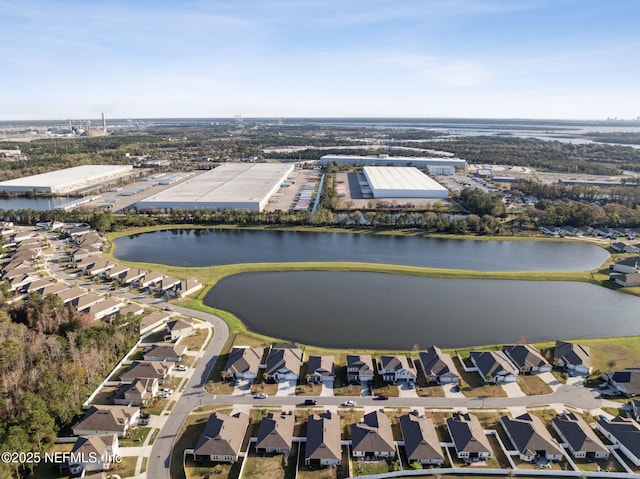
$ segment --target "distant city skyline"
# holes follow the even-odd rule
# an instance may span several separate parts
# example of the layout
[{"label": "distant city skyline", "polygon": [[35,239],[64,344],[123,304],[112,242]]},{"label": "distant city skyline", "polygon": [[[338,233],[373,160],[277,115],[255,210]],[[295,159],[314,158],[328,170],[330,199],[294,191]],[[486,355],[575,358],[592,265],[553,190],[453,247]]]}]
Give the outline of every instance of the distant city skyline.
[{"label": "distant city skyline", "polygon": [[635,0],[410,0],[399,1],[381,0],[355,1],[345,0],[165,1],[161,0],[72,2],[66,0],[19,2],[0,0],[0,55],[2,59],[0,120],[99,118],[103,111],[108,118],[199,117],[378,117],[431,118],[637,119],[640,114],[640,55],[639,2]]}]

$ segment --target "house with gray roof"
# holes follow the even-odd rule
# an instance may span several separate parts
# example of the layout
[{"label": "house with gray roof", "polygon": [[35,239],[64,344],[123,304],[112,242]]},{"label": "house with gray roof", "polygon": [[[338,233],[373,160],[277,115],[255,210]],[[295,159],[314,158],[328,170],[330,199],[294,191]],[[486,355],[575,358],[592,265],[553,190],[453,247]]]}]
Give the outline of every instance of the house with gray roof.
[{"label": "house with gray roof", "polygon": [[640,273],[621,273],[616,275],[612,278],[615,283],[623,287],[627,287],[640,286]]},{"label": "house with gray roof", "polygon": [[542,422],[537,416],[526,413],[512,419],[510,416],[502,416],[500,421],[506,433],[514,447],[518,450],[520,459],[527,462],[536,462],[561,461],[563,457],[562,448],[553,438]]},{"label": "house with gray roof", "polygon": [[519,344],[515,345],[508,345],[503,347],[503,351],[505,355],[518,370],[522,374],[534,374],[551,371],[552,367],[539,352],[531,344]]},{"label": "house with gray roof", "polygon": [[114,400],[115,405],[136,406],[143,406],[148,404],[158,393],[159,383],[157,378],[139,378],[128,384],[123,384],[118,388]]},{"label": "house with gray roof", "polygon": [[156,361],[179,362],[187,350],[187,346],[176,344],[154,344],[145,351],[143,357],[144,361]]},{"label": "house with gray roof", "polygon": [[631,257],[620,260],[611,265],[611,269],[616,272],[625,273],[635,273],[640,271],[640,256],[634,256],[636,257]]},{"label": "house with gray roof", "polygon": [[309,377],[308,381],[313,382],[318,384],[327,383],[329,384],[334,382],[335,376],[334,356],[326,355],[321,356],[309,356],[307,364],[307,373]]},{"label": "house with gray roof", "polygon": [[215,411],[209,418],[202,433],[197,440],[193,453],[193,457],[195,461],[200,461],[223,462],[232,463],[238,461],[245,435],[249,425],[249,417],[246,413],[239,412],[233,415],[226,415]]},{"label": "house with gray roof", "polygon": [[575,343],[570,343],[562,341],[556,341],[553,361],[555,366],[574,371],[581,374],[589,374],[591,369],[589,348]]},{"label": "house with gray roof", "polygon": [[430,382],[434,381],[440,384],[459,384],[460,378],[456,368],[450,355],[442,352],[439,347],[433,346],[424,351],[419,353],[419,360],[425,375]]},{"label": "house with gray roof", "polygon": [[74,445],[68,460],[59,466],[61,475],[67,475],[75,477],[84,477],[85,473],[105,471],[110,469],[115,458],[119,452],[119,442],[116,434],[100,435],[82,436],[78,438]]},{"label": "house with gray roof", "polygon": [[457,413],[452,417],[447,419],[446,425],[453,442],[457,457],[468,463],[483,461],[492,457],[493,453],[490,443],[477,417],[471,414],[461,413]]},{"label": "house with gray roof", "polygon": [[627,368],[620,370],[611,370],[602,374],[602,377],[618,391],[623,394],[630,396],[640,395],[640,368]]},{"label": "house with gray roof", "polygon": [[374,374],[375,374],[372,355],[364,354],[362,355],[347,355],[347,372],[348,380],[351,382],[369,383],[373,381]]},{"label": "house with gray roof", "polygon": [[92,318],[97,320],[100,319],[113,319],[118,313],[120,309],[124,304],[123,300],[116,296],[112,296],[96,303],[89,307],[87,314]]},{"label": "house with gray roof", "polygon": [[382,355],[380,358],[380,363],[379,372],[382,376],[384,380],[396,384],[400,383],[411,384],[415,383],[417,376],[417,372],[413,361],[403,355]]},{"label": "house with gray roof", "polygon": [[638,422],[640,422],[640,400],[634,398],[631,402],[632,410],[634,419]]},{"label": "house with gray roof", "polygon": [[313,414],[308,417],[307,426],[307,439],[305,447],[305,465],[310,466],[335,466],[340,465],[342,456],[340,416],[327,410],[325,413],[319,415]]},{"label": "house with gray roof", "polygon": [[165,276],[164,274],[156,272],[150,272],[145,274],[143,279],[139,283],[140,288],[148,288],[160,282]]},{"label": "house with gray roof", "polygon": [[105,296],[102,295],[93,291],[90,291],[85,294],[80,296],[72,301],[78,312],[87,312],[93,306],[100,302],[105,300]]},{"label": "house with gray roof", "polygon": [[618,445],[618,451],[623,453],[636,467],[640,467],[640,426],[632,419],[617,416],[610,420],[602,418],[598,419],[596,423],[596,429],[615,445]]},{"label": "house with gray roof", "polygon": [[557,415],[552,421],[552,426],[569,449],[574,458],[582,458],[606,460],[609,456],[609,450],[599,438],[593,429],[577,414],[566,411]]},{"label": "house with gray roof", "polygon": [[[166,326],[168,335],[164,339],[173,341],[178,340],[183,337],[186,337],[192,335],[194,331],[193,324],[182,319],[175,319],[167,322]],[[165,315],[166,318],[170,315]]]},{"label": "house with gray roof", "polygon": [[130,383],[139,378],[143,379],[148,378],[152,379],[156,378],[161,385],[165,378],[169,375],[173,368],[173,363],[166,363],[154,361],[134,361],[128,370],[120,375],[120,381],[124,383]]},{"label": "house with gray roof", "polygon": [[292,445],[295,417],[293,414],[288,414],[284,413],[269,413],[261,420],[257,436],[256,449],[256,453],[281,453],[286,455],[290,454]]},{"label": "house with gray roof", "polygon": [[625,243],[623,242],[616,242],[611,244],[611,248],[615,251],[619,253],[638,253],[640,252],[640,248],[634,245]]},{"label": "house with gray roof", "polygon": [[85,416],[72,427],[72,431],[74,435],[83,436],[101,434],[99,435],[115,434],[119,437],[123,437],[134,423],[138,416],[140,411],[138,407],[118,406],[94,406],[90,407]]},{"label": "house with gray roof", "polygon": [[271,348],[267,357],[265,373],[270,378],[277,382],[291,380],[297,380],[299,376],[303,353],[300,348],[293,348],[284,347],[280,348]]},{"label": "house with gray roof", "polygon": [[224,370],[228,379],[244,379],[253,382],[258,375],[261,362],[264,352],[264,348],[256,348],[240,346],[235,346],[228,355],[227,361]]},{"label": "house with gray roof", "polygon": [[436,464],[441,465],[444,461],[444,454],[432,420],[424,416],[419,417],[412,414],[407,414],[399,418],[400,426],[404,442],[405,450],[410,463],[417,462],[424,465]]},{"label": "house with gray roof", "polygon": [[364,415],[363,422],[352,424],[350,427],[352,442],[352,456],[360,459],[371,459],[390,458],[395,456],[396,450],[390,419],[382,410],[377,410]]},{"label": "house with gray roof", "polygon": [[470,354],[471,361],[477,369],[485,383],[494,383],[496,384],[514,382],[517,380],[518,371],[503,355],[495,351],[472,351]]}]

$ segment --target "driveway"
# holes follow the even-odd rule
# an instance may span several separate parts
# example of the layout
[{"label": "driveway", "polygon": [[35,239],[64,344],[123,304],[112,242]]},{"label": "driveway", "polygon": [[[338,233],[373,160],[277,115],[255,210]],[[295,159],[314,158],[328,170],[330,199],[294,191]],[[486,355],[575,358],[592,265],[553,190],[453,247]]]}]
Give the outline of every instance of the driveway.
[{"label": "driveway", "polygon": [[402,383],[397,386],[398,388],[399,396],[397,397],[408,398],[417,398],[418,396],[414,386],[414,388],[409,388],[408,384]]},{"label": "driveway", "polygon": [[545,372],[537,374],[539,375],[537,376],[541,379],[555,392],[562,384],[551,372]]},{"label": "driveway", "polygon": [[444,394],[446,398],[465,398],[464,394],[460,391],[460,389],[459,385],[455,384],[446,384],[440,387],[442,387],[443,388]]},{"label": "driveway", "polygon": [[296,394],[296,390],[297,380],[289,380],[278,383],[278,390],[275,396],[294,397]]},{"label": "driveway", "polygon": [[332,397],[334,396],[333,385],[333,381],[329,381],[331,382],[324,382],[322,383],[322,387],[320,395],[322,397]]},{"label": "driveway", "polygon": [[232,396],[244,396],[251,395],[251,382],[248,380],[241,380],[238,385],[235,386],[233,391]]},{"label": "driveway", "polygon": [[526,395],[521,389],[517,382],[513,382],[509,383],[505,383],[500,385],[506,393],[508,397],[512,398],[513,397],[526,397]]}]

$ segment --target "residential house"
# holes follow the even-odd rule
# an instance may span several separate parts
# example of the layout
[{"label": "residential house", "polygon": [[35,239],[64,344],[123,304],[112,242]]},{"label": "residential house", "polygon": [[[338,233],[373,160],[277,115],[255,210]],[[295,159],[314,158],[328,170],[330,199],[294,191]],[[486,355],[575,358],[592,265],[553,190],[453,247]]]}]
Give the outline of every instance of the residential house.
[{"label": "residential house", "polygon": [[563,457],[562,447],[555,441],[548,430],[537,416],[526,413],[512,419],[510,416],[502,416],[500,421],[506,433],[514,447],[518,450],[520,459],[527,462],[536,462],[561,461]]},{"label": "residential house", "polygon": [[477,417],[470,414],[457,413],[452,417],[447,419],[446,425],[455,447],[457,457],[468,463],[483,461],[492,457],[493,453],[490,443]]},{"label": "residential house", "polygon": [[382,355],[380,358],[380,362],[379,373],[383,376],[383,380],[396,384],[401,383],[414,384],[417,378],[417,373],[412,360],[410,361],[405,355]]},{"label": "residential house", "polygon": [[173,364],[154,361],[134,361],[128,370],[120,375],[120,381],[124,383],[130,383],[138,379],[157,379],[160,385],[163,383],[165,378],[169,375],[173,368]]},{"label": "residential house", "polygon": [[291,380],[297,380],[302,362],[302,351],[300,348],[278,347],[273,347],[269,352],[266,363],[265,375],[277,382]]},{"label": "residential house", "polygon": [[193,453],[193,457],[195,461],[223,462],[232,463],[236,462],[240,459],[240,454],[245,435],[249,425],[249,417],[246,413],[239,412],[233,415],[226,415],[215,411],[209,418],[202,433],[197,440]]},{"label": "residential house", "polygon": [[636,256],[637,257],[632,257],[623,259],[614,263],[611,267],[612,270],[617,272],[624,273],[635,273],[640,271],[640,257]]},{"label": "residential house", "polygon": [[145,270],[137,268],[132,268],[127,271],[123,277],[118,280],[124,284],[129,284],[138,282],[149,272]]},{"label": "residential house", "polygon": [[161,273],[151,272],[147,274],[146,273],[143,279],[139,283],[140,288],[147,288],[158,283],[163,279],[165,275]]},{"label": "residential house", "polygon": [[101,319],[112,319],[119,311],[122,305],[124,305],[123,300],[118,297],[112,296],[89,307],[87,314],[92,318],[96,320]]},{"label": "residential house", "polygon": [[110,279],[114,279],[118,280],[122,277],[131,269],[129,266],[123,265],[116,265],[108,271],[105,275],[106,277]]},{"label": "residential house", "polygon": [[72,433],[79,436],[116,434],[120,438],[126,435],[127,431],[134,423],[138,416],[140,411],[138,407],[120,406],[94,406],[90,407],[85,415],[82,419],[72,426]]},{"label": "residential house", "polygon": [[325,413],[319,415],[313,414],[308,417],[307,426],[307,439],[305,447],[305,465],[310,466],[335,466],[340,465],[342,456],[340,416],[327,410]]},{"label": "residential house", "polygon": [[410,414],[399,417],[400,426],[409,463],[417,462],[423,465],[443,464],[444,460],[444,454],[435,428],[432,420],[424,416],[420,417]]},{"label": "residential house", "polygon": [[129,303],[122,307],[121,307],[118,313],[120,316],[125,317],[130,314],[135,316],[140,315],[144,313],[144,307],[137,303]]},{"label": "residential house", "polygon": [[349,382],[359,382],[363,385],[369,384],[373,381],[374,373],[373,359],[371,355],[364,354],[362,355],[347,355],[347,374]]},{"label": "residential house", "polygon": [[596,429],[615,445],[618,445],[618,451],[625,455],[636,467],[640,467],[640,426],[632,419],[617,416],[610,421],[601,417],[596,423]]},{"label": "residential house", "polygon": [[[163,311],[155,311],[145,315],[141,318],[140,323],[140,334],[144,334],[150,331],[163,324],[167,320],[171,317],[170,313]],[[168,335],[169,340],[173,340],[172,339],[171,335]],[[175,339],[180,336],[177,336]]]},{"label": "residential house", "polygon": [[88,246],[86,247],[78,248],[71,254],[71,258],[74,263],[77,263],[90,257],[100,253],[103,251],[97,247]]},{"label": "residential house", "polygon": [[29,293],[36,292],[42,294],[42,291],[48,286],[54,284],[50,280],[45,278],[41,278],[34,281],[29,284],[25,292]]},{"label": "residential house", "polygon": [[2,269],[2,273],[6,276],[10,272],[22,269],[34,269],[34,263],[32,260],[24,259],[12,259],[9,263],[5,264]]},{"label": "residential house", "polygon": [[640,286],[640,273],[621,273],[616,275],[613,279],[615,283],[623,287],[627,287]]},{"label": "residential house", "polygon": [[257,435],[256,450],[257,453],[281,453],[286,455],[290,454],[292,445],[295,417],[292,413],[288,414],[284,413],[269,413],[261,420]]},{"label": "residential house", "polygon": [[91,307],[105,300],[105,296],[102,295],[93,291],[89,291],[88,293],[80,296],[72,302],[78,312],[88,312]]},{"label": "residential house", "polygon": [[594,431],[579,415],[566,411],[558,415],[552,420],[552,426],[558,434],[563,442],[567,445],[573,457],[578,458],[599,459],[606,460],[609,456],[609,451]]},{"label": "residential house", "polygon": [[377,410],[364,415],[363,422],[352,424],[350,427],[352,442],[352,455],[358,459],[371,460],[394,457],[396,453],[396,448],[390,420],[388,416],[381,410]]},{"label": "residential house", "polygon": [[158,361],[179,362],[187,350],[186,346],[175,344],[155,344],[146,351],[144,353],[143,359],[146,361]]},{"label": "residential house", "polygon": [[243,379],[253,382],[258,375],[262,357],[265,349],[240,346],[236,346],[230,351],[224,370],[228,379]]},{"label": "residential house", "polygon": [[627,368],[620,370],[611,370],[602,374],[602,377],[618,391],[623,394],[630,396],[640,395],[640,368]]},{"label": "residential house", "polygon": [[118,405],[135,406],[142,406],[146,405],[158,394],[159,382],[157,378],[137,378],[131,383],[121,385],[118,389],[113,402]]},{"label": "residential house", "polygon": [[57,295],[63,291],[69,289],[69,286],[63,283],[53,283],[51,284],[46,286],[42,289],[41,293],[43,297],[49,294],[53,294]]},{"label": "residential house", "polygon": [[182,319],[178,319],[167,322],[166,326],[167,330],[167,336],[165,336],[165,340],[169,340],[174,341],[181,339],[183,337],[187,337],[193,334],[194,331],[193,324]]},{"label": "residential house", "polygon": [[77,286],[70,288],[65,286],[65,289],[57,293],[58,297],[62,300],[64,304],[66,304],[78,299],[82,296],[87,294],[87,290],[84,289]]},{"label": "residential house", "polygon": [[9,279],[9,291],[16,291],[21,290],[33,282],[40,278],[38,274],[34,272],[22,275]]},{"label": "residential house", "polygon": [[638,246],[628,244],[623,242],[616,242],[612,244],[611,243],[611,248],[617,252],[620,253],[638,253],[640,252],[640,248],[636,247]]},{"label": "residential house", "polygon": [[188,279],[181,281],[179,288],[178,297],[183,298],[203,288],[203,285],[197,279],[193,278],[188,278]]},{"label": "residential house", "polygon": [[430,382],[434,381],[440,384],[458,384],[460,379],[456,368],[450,355],[442,352],[439,347],[433,346],[424,351],[419,353],[419,360],[426,378]]},{"label": "residential house", "polygon": [[102,276],[106,274],[109,270],[116,266],[113,262],[106,260],[101,259],[86,265],[83,269],[83,273],[87,274],[91,276]]},{"label": "residential house", "polygon": [[84,477],[87,473],[105,471],[110,469],[119,452],[119,447],[118,436],[115,434],[100,435],[80,436],[75,443],[68,460],[59,466],[61,474],[76,477]]},{"label": "residential house", "polygon": [[556,341],[553,361],[555,366],[574,371],[581,374],[589,374],[591,369],[589,348],[578,344],[561,341]]},{"label": "residential house", "polygon": [[313,382],[319,384],[325,383],[326,384],[332,384],[335,379],[335,373],[334,356],[325,355],[321,356],[309,356],[307,366],[308,382]]},{"label": "residential house", "polygon": [[166,277],[162,278],[159,284],[155,289],[160,291],[167,292],[167,291],[176,288],[180,284],[181,280],[177,278],[169,276],[164,276]]},{"label": "residential house", "polygon": [[640,423],[640,400],[634,399],[631,402],[633,416],[636,421]]},{"label": "residential house", "polygon": [[518,371],[503,355],[495,351],[472,351],[470,355],[471,362],[476,366],[485,383],[494,383],[496,384],[514,382],[517,380]]},{"label": "residential house", "polygon": [[503,351],[506,356],[519,371],[520,373],[525,374],[531,373],[533,374],[552,371],[552,367],[538,351],[534,347],[529,344],[519,344],[517,345],[508,345],[503,347]]}]

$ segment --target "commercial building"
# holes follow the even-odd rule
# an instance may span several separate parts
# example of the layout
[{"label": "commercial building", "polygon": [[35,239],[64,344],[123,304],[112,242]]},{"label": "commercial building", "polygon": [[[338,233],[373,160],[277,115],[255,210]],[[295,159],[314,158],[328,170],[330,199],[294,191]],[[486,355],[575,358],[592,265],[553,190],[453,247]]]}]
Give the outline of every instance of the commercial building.
[{"label": "commercial building", "polygon": [[197,176],[138,202],[136,206],[139,210],[160,209],[182,209],[186,210],[207,209],[225,210],[232,209],[240,209],[254,211],[261,211],[267,204],[272,195],[277,191],[294,169],[294,164],[272,163],[226,163],[214,169]]},{"label": "commercial building", "polygon": [[374,198],[444,198],[448,197],[448,190],[431,178],[423,173],[415,167],[378,167],[364,166],[363,172],[368,183]]},{"label": "commercial building", "polygon": [[325,155],[320,159],[320,163],[324,165],[333,162],[340,164],[350,164],[358,166],[376,165],[387,166],[414,166],[419,168],[440,167],[453,167],[457,169],[465,170],[469,167],[466,161],[459,158],[404,157],[400,157],[390,156],[386,154],[365,156],[349,155]]},{"label": "commercial building", "polygon": [[0,191],[4,191],[14,193],[25,193],[31,191],[53,194],[66,194],[113,179],[121,177],[131,172],[133,166],[129,165],[84,165],[47,173],[36,175],[0,182]]}]

